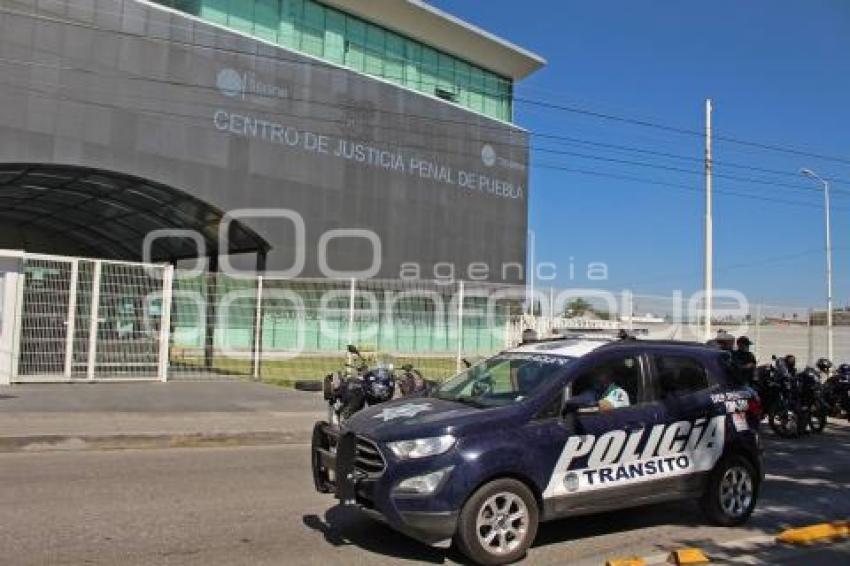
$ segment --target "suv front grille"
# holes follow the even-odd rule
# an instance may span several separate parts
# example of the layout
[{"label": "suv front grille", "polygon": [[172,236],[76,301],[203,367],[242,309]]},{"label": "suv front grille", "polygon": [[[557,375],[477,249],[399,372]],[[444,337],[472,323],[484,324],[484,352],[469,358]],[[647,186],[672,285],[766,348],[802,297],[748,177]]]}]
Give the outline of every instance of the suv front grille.
[{"label": "suv front grille", "polygon": [[369,477],[377,477],[383,474],[386,465],[378,447],[374,442],[361,436],[356,436],[356,446],[354,468],[365,473]]}]

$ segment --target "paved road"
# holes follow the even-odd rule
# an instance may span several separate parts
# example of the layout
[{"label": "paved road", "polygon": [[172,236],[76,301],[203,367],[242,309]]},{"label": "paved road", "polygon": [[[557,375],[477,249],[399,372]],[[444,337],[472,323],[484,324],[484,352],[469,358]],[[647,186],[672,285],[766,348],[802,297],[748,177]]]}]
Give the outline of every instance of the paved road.
[{"label": "paved road", "polygon": [[[187,564],[222,565],[253,564],[396,564],[401,562],[452,563],[461,559],[456,553],[421,546],[353,512],[332,507],[331,499],[313,493],[308,468],[308,451],[306,446],[263,447],[14,454],[0,454],[0,564]],[[544,524],[528,561],[535,564],[600,563],[606,557],[635,553],[649,556],[679,545],[698,545],[711,551],[717,543],[773,533],[785,524],[799,524],[847,515],[850,504],[850,428],[832,426],[826,435],[793,442],[769,441],[769,477],[758,512],[745,530],[705,527],[695,505],[682,503]],[[850,544],[821,548],[807,557],[789,556],[787,564],[848,563]],[[776,556],[765,563],[782,562]]]},{"label": "paved road", "polygon": [[324,410],[324,404],[320,393],[303,392],[266,384],[235,379],[216,381],[186,382],[174,381],[166,383],[151,382],[127,383],[26,384],[0,387],[0,409],[3,414],[47,413],[125,413],[146,415],[192,413],[306,412]]},{"label": "paved road", "polygon": [[[60,384],[20,385],[0,388],[0,452],[19,449],[23,446],[51,444],[72,448],[100,439],[122,446],[137,447],[139,443],[162,447],[183,442],[178,437],[188,435],[235,437],[238,443],[309,442],[314,421],[327,413],[321,394],[297,391],[265,384],[234,380],[214,382]],[[132,441],[128,436],[145,436]]]}]

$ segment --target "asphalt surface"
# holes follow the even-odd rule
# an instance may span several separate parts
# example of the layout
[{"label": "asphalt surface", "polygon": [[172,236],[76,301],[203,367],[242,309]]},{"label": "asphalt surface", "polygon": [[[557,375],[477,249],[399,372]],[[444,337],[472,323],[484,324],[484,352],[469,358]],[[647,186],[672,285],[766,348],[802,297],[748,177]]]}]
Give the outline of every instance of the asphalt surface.
[{"label": "asphalt surface", "polygon": [[38,384],[0,387],[0,452],[54,449],[63,450],[97,449],[103,447],[160,447],[232,444],[279,444],[310,441],[314,422],[327,413],[320,393],[300,391],[240,380],[214,382]]},{"label": "asphalt surface", "polygon": [[303,392],[266,384],[235,379],[231,380],[197,382],[187,381],[120,383],[26,384],[0,387],[0,410],[3,414],[36,413],[132,413],[149,415],[187,413],[237,413],[289,411],[296,412],[323,410],[323,402],[320,393]]},{"label": "asphalt surface", "polygon": [[[308,446],[291,446],[114,451],[20,453],[0,454],[0,558],[3,565],[50,564],[193,564],[216,565],[259,564],[345,564],[452,563],[463,560],[454,550],[429,549],[351,510],[334,507],[332,498],[314,493],[310,480]],[[603,563],[606,558],[628,555],[656,556],[679,546],[699,546],[711,554],[722,554],[719,543],[774,535],[781,527],[847,517],[850,507],[850,428],[832,425],[824,435],[790,442],[768,438],[768,477],[757,512],[746,528],[726,529],[706,526],[695,504],[684,502],[559,521],[542,525],[528,564]],[[846,543],[792,552],[765,542],[740,555],[741,563],[756,558],[767,564],[841,564],[850,562],[850,544]],[[737,563],[738,559],[726,558],[724,563]]]}]

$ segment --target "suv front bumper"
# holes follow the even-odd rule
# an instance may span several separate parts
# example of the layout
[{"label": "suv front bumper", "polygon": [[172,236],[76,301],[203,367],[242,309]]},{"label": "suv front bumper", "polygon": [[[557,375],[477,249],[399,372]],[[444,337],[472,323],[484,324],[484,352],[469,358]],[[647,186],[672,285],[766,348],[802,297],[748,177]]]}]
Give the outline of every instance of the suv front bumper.
[{"label": "suv front bumper", "polygon": [[385,523],[394,529],[427,544],[440,545],[453,537],[456,531],[459,512],[455,510],[442,510],[424,509],[432,499],[428,497],[392,497],[393,480],[386,472],[386,467],[379,472],[371,472],[363,469],[358,460],[358,440],[364,440],[351,433],[343,432],[338,428],[326,422],[319,422],[314,426],[311,455],[313,477],[316,490],[322,493],[331,493],[344,505],[356,506],[372,517]]}]

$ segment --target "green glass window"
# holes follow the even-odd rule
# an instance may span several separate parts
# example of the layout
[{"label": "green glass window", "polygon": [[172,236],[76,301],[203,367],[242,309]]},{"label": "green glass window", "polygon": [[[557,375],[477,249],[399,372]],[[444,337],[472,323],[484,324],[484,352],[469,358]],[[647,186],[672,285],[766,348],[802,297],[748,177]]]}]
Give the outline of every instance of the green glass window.
[{"label": "green glass window", "polygon": [[229,0],[228,7],[229,15],[228,26],[245,33],[254,34],[254,8],[258,1]]},{"label": "green glass window", "polygon": [[228,25],[229,7],[229,0],[202,0],[199,7],[199,16],[212,22]]},{"label": "green glass window", "polygon": [[405,40],[404,42],[405,54],[404,52],[405,59],[404,63],[405,69],[405,76],[404,85],[409,88],[415,90],[422,90],[421,70],[420,72],[422,53],[422,47],[419,43],[409,40]]},{"label": "green glass window", "polygon": [[385,48],[384,77],[394,82],[404,84],[405,73],[405,52],[404,39],[395,33],[387,32],[385,39]]},{"label": "green glass window", "polygon": [[301,51],[318,57],[322,57],[324,52],[325,32],[325,12],[324,7],[314,2],[305,2],[302,24]]},{"label": "green glass window", "polygon": [[278,28],[280,20],[278,0],[257,0],[254,9],[254,34],[258,37],[273,42],[278,42]]},{"label": "green glass window", "polygon": [[346,19],[345,15],[334,10],[327,10],[325,16],[325,41],[324,58],[335,63],[341,64],[345,64],[346,26]]},{"label": "green glass window", "polygon": [[366,52],[366,27],[363,22],[350,18],[346,18],[346,29],[347,37],[345,49],[345,65],[361,72],[365,70]]},{"label": "green glass window", "polygon": [[313,0],[156,0],[162,4],[226,27],[373,76],[379,77],[412,90],[440,98],[485,115],[507,121],[512,121],[513,84],[511,80],[471,64],[459,58]]}]

